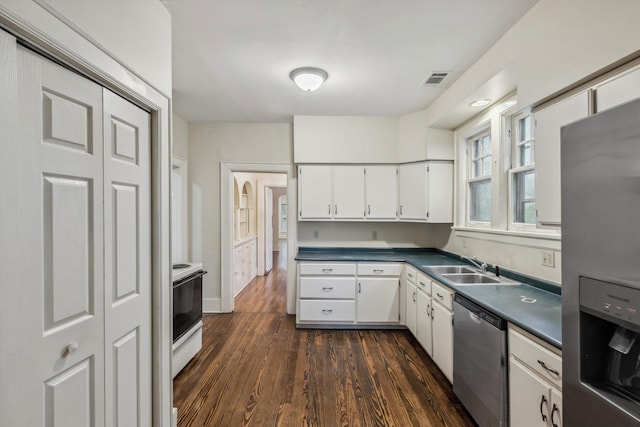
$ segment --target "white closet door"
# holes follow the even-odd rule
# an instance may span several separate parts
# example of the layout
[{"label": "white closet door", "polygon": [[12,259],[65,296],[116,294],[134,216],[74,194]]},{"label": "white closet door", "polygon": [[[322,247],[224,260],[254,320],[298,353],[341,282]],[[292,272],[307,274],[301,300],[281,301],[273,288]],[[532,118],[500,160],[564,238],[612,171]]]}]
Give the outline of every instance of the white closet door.
[{"label": "white closet door", "polygon": [[104,88],[104,150],[105,268],[105,363],[107,375],[105,381],[106,407],[106,426],[151,426],[151,289],[150,156],[150,114]]},{"label": "white closet door", "polygon": [[[3,188],[13,186],[15,197],[9,204],[3,200],[1,218],[8,212],[13,228],[11,239],[0,238],[1,257],[14,252],[14,263],[3,266],[3,300],[10,301],[8,317],[12,330],[10,334],[3,333],[3,347],[11,350],[3,358],[1,426],[104,426],[104,345],[102,164],[102,91],[101,87],[19,46],[17,50],[17,135],[15,139],[1,142],[15,147],[13,180],[0,183]],[[4,282],[5,274],[13,278],[10,283]]]}]

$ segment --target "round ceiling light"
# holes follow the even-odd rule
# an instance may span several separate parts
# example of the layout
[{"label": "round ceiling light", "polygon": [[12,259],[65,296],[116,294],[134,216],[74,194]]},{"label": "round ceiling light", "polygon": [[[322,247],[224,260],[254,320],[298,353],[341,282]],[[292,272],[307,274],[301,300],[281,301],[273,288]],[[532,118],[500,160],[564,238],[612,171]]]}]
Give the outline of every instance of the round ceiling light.
[{"label": "round ceiling light", "polygon": [[327,72],[319,68],[311,67],[303,67],[292,70],[289,76],[299,88],[309,92],[317,90],[324,82],[328,77]]},{"label": "round ceiling light", "polygon": [[492,101],[489,99],[480,99],[472,101],[469,105],[472,107],[484,107],[490,104],[491,104]]}]

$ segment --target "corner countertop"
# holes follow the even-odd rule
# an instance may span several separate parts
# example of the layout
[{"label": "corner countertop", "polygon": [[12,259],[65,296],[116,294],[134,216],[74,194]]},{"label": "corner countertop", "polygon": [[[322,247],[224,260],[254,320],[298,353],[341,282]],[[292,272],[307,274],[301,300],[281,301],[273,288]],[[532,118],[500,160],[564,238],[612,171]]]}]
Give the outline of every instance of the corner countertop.
[{"label": "corner countertop", "polygon": [[445,265],[466,265],[457,256],[434,249],[344,248],[300,248],[295,260],[300,261],[363,262],[405,262],[427,275],[451,288],[456,292],[502,318],[518,326],[558,348],[562,349],[561,324],[561,299],[559,286],[502,269],[502,275],[520,284],[510,285],[457,285],[443,277],[430,271],[428,266]]}]

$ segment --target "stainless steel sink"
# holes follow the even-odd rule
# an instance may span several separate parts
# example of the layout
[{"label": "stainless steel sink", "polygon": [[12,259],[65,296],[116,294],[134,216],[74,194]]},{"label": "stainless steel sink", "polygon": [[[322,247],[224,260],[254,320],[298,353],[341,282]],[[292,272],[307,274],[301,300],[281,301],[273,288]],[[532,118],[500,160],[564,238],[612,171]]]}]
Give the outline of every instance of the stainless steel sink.
[{"label": "stainless steel sink", "polygon": [[454,283],[459,284],[495,284],[500,283],[500,279],[490,277],[486,275],[482,274],[474,273],[476,274],[443,274],[442,276],[447,279]]},{"label": "stainless steel sink", "polygon": [[449,274],[456,273],[454,274],[467,273],[475,273],[475,270],[465,266],[456,265],[444,266],[433,266],[425,265],[421,266],[428,269],[436,274]]}]

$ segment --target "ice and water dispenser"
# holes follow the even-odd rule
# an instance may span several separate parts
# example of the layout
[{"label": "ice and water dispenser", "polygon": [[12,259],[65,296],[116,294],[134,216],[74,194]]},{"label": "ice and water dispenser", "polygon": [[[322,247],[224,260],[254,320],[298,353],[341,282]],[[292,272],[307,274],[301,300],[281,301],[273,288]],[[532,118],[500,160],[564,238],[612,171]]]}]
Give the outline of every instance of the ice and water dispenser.
[{"label": "ice and water dispenser", "polygon": [[624,411],[636,417],[640,416],[640,289],[606,282],[585,277],[580,277],[579,287],[580,291],[580,303],[581,381],[591,387],[594,391]]}]

